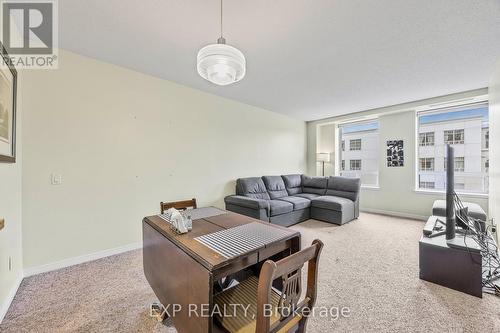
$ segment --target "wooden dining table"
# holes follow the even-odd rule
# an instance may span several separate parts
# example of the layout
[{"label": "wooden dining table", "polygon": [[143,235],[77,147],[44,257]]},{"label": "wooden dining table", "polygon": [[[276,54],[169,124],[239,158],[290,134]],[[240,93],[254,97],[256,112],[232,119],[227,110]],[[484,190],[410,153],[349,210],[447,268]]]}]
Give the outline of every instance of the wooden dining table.
[{"label": "wooden dining table", "polygon": [[[237,275],[243,271],[253,271],[257,276],[260,266],[267,259],[278,260],[300,250],[301,246],[300,232],[246,216],[212,207],[206,207],[187,211],[193,218],[192,230],[184,234],[178,234],[171,228],[169,223],[159,215],[148,216],[143,219],[143,267],[146,278],[157,297],[169,314],[178,333],[216,332],[212,314],[214,293],[218,290],[219,283],[223,278]],[[258,227],[266,232],[278,234],[279,238],[237,255],[228,257],[199,241],[199,237],[242,226],[251,223],[259,223]],[[232,244],[218,244],[228,246]]]}]

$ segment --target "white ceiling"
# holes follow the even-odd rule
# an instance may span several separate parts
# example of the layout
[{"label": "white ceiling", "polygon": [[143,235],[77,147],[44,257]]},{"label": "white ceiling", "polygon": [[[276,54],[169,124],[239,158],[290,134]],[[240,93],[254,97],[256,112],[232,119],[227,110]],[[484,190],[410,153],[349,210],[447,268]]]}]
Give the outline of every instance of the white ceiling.
[{"label": "white ceiling", "polygon": [[215,42],[219,35],[219,0],[59,0],[59,22],[60,46],[71,51],[163,78],[205,91],[301,119],[311,120],[479,88],[486,87],[495,62],[500,58],[500,0],[233,0],[224,0],[224,34],[228,43],[238,47],[247,57],[247,75],[242,81],[231,86],[219,87],[204,80],[196,73],[196,53],[202,46]]}]

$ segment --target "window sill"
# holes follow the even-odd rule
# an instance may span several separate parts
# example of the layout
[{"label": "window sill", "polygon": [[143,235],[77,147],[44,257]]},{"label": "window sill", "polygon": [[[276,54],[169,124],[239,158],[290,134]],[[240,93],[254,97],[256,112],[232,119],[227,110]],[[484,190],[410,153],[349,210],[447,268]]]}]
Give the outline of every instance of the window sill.
[{"label": "window sill", "polygon": [[[476,198],[488,198],[490,194],[480,193],[471,193],[461,192],[457,192],[458,195],[463,197]],[[445,191],[432,190],[418,189],[413,190],[417,193],[421,194],[430,195],[445,195]]]},{"label": "window sill", "polygon": [[380,187],[378,186],[362,185],[361,184],[361,189],[372,190],[380,190]]}]

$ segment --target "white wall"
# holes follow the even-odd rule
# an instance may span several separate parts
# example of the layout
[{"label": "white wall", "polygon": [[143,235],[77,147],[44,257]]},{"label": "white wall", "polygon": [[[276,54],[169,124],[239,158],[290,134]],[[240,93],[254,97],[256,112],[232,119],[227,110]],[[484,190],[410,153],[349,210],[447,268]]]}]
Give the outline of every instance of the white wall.
[{"label": "white wall", "polygon": [[[415,192],[416,126],[416,116],[415,109],[420,106],[466,98],[486,94],[487,88],[468,92],[383,108],[361,112],[354,114],[326,119],[307,123],[308,140],[315,140],[318,125],[341,122],[356,118],[360,120],[379,116],[379,189],[363,188],[360,197],[360,209],[367,211],[385,213],[424,219],[430,215],[432,204],[436,199],[444,198],[444,194]],[[386,140],[404,139],[405,167],[386,167]],[[462,196],[465,201],[479,203],[488,213],[488,197]],[[308,174],[315,175],[315,165],[312,159],[312,154],[308,153]],[[316,142],[308,142],[308,148],[316,146]]]},{"label": "white wall", "polygon": [[490,100],[489,111],[490,141],[489,155],[490,163],[489,174],[490,194],[489,198],[490,214],[490,218],[494,218],[496,225],[500,224],[500,59],[496,66],[490,82],[489,93]]},{"label": "white wall", "polygon": [[[159,212],[159,202],[196,197],[201,206],[214,205],[223,207],[223,197],[234,192],[235,179],[241,177],[304,172],[306,167],[306,127],[304,122],[261,109],[212,95],[68,52],[60,52],[59,71],[32,71],[26,74],[24,88],[25,103],[24,108],[23,218],[24,260],[26,269],[49,263],[141,241],[141,218]],[[51,185],[50,177],[52,173],[63,175],[63,185]]]},{"label": "white wall", "polygon": [[[22,212],[21,203],[22,173],[22,151],[21,128],[22,100],[21,96],[22,76],[18,76],[17,117],[17,158],[15,164],[7,163],[0,163],[0,218],[5,218],[5,228],[0,231],[0,323],[3,318],[22,278],[23,267],[22,244]],[[12,270],[8,268],[9,257],[11,257],[13,265]]]}]

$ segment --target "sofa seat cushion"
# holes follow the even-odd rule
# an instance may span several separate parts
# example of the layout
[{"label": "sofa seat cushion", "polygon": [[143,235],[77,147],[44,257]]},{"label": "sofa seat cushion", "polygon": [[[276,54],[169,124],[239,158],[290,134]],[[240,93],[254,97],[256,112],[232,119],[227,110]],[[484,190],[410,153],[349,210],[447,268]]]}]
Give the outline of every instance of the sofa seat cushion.
[{"label": "sofa seat cushion", "polygon": [[316,207],[330,210],[339,211],[354,211],[354,203],[352,200],[341,197],[331,196],[319,196],[321,197],[314,198],[311,203],[312,207]]},{"label": "sofa seat cushion", "polygon": [[293,204],[293,211],[305,209],[311,206],[311,201],[308,199],[297,196],[289,196],[287,197],[283,197],[278,200],[280,200],[288,202]]},{"label": "sofa seat cushion", "polygon": [[270,200],[268,201],[270,208],[270,216],[274,216],[289,213],[293,211],[293,207],[294,207],[292,203],[280,200]]},{"label": "sofa seat cushion", "polygon": [[[468,214],[470,217],[484,221],[486,221],[487,217],[485,212],[479,205],[475,203],[463,202],[464,207],[468,208]],[[433,205],[432,210],[432,215],[437,216],[446,217],[446,200],[436,200]]]},{"label": "sofa seat cushion", "polygon": [[319,194],[307,193],[297,193],[299,194],[295,194],[294,197],[299,197],[304,198],[309,200],[313,200],[313,199],[321,196]]}]

